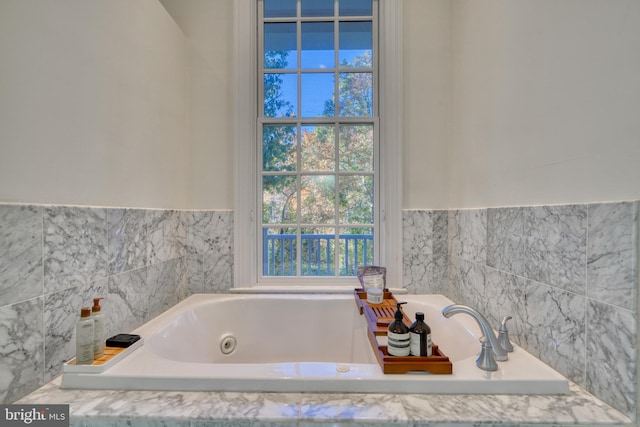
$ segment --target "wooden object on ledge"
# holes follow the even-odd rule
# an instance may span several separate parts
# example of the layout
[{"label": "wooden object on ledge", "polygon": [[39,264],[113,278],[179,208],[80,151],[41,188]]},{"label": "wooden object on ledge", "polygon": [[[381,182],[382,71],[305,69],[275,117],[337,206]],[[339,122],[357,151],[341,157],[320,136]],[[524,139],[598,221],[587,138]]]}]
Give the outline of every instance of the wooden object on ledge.
[{"label": "wooden object on ledge", "polygon": [[[433,343],[432,348],[432,356],[392,356],[388,354],[387,346],[378,344],[377,336],[386,336],[389,324],[394,321],[394,315],[397,308],[397,301],[390,291],[384,291],[382,304],[368,304],[366,297],[366,292],[360,289],[354,289],[354,295],[360,314],[366,317],[368,328],[368,337],[380,366],[385,374],[399,374],[414,371],[423,371],[435,374],[452,374],[452,364],[448,357]],[[405,325],[410,325],[412,322],[403,311]]]}]

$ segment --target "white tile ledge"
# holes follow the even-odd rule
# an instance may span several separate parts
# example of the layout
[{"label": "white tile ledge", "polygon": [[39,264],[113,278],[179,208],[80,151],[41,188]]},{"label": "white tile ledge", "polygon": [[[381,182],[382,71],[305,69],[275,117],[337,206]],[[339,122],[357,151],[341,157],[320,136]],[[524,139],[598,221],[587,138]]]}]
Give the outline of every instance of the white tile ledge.
[{"label": "white tile ledge", "polygon": [[632,425],[630,419],[572,383],[571,394],[566,396],[488,395],[409,395],[282,393],[188,392],[84,390],[59,389],[59,377],[16,402],[20,404],[70,404],[70,415],[74,426],[89,426],[98,421],[118,422],[128,426],[131,421],[168,420],[174,423],[197,421],[244,421],[295,424],[299,422],[355,422],[359,425],[374,424],[412,425],[424,423],[451,424],[501,424],[516,425],[525,424],[582,425],[588,426],[605,425]]},{"label": "white tile ledge", "polygon": [[[351,294],[356,287],[340,286],[324,286],[318,285],[300,286],[282,285],[284,286],[268,285],[258,285],[256,286],[230,288],[228,293],[249,294],[280,294],[284,293],[291,294],[316,294],[320,293],[341,294]],[[395,294],[407,294],[407,290],[404,288],[389,288],[390,291]]]}]

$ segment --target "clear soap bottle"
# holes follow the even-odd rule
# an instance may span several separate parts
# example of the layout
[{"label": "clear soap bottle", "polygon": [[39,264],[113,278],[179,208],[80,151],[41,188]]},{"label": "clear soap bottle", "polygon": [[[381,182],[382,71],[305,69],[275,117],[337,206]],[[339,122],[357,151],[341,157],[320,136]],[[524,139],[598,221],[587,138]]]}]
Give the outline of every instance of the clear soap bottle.
[{"label": "clear soap bottle", "polygon": [[403,323],[403,314],[401,310],[401,305],[406,303],[404,302],[400,303],[397,303],[397,309],[394,315],[394,321],[389,325],[387,334],[388,340],[388,345],[387,350],[389,355],[396,356],[410,356],[410,332],[408,327]]},{"label": "clear soap bottle", "polygon": [[94,321],[94,332],[93,343],[94,359],[104,356],[104,320],[103,315],[101,310],[100,301],[104,298],[93,298],[93,305],[91,309],[91,317]]},{"label": "clear soap bottle", "polygon": [[431,328],[424,322],[424,313],[420,312],[416,312],[416,320],[410,327],[410,354],[416,356],[432,356]]},{"label": "clear soap bottle", "polygon": [[91,310],[88,306],[81,309],[81,316],[76,326],[76,365],[92,364],[94,359],[94,319],[91,318]]}]

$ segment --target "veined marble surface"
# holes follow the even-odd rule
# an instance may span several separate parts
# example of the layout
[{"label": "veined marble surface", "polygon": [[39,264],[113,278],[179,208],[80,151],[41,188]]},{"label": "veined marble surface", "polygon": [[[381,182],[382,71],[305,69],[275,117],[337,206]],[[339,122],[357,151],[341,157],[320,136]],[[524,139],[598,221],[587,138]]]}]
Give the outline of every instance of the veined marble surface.
[{"label": "veined marble surface", "polygon": [[424,395],[277,393],[183,392],[96,390],[68,390],[59,388],[59,377],[15,403],[24,404],[69,404],[72,426],[207,426],[240,425],[260,426],[347,425],[354,426],[375,425],[394,426],[499,424],[503,426],[536,424],[559,425],[630,425],[631,420],[572,383],[570,395],[532,396],[510,395]]}]

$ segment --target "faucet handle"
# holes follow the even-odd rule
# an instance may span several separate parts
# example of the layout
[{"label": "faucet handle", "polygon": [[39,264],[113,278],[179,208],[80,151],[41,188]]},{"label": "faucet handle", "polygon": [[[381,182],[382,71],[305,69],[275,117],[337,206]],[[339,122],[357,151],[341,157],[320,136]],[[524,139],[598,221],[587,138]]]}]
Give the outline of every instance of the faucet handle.
[{"label": "faucet handle", "polygon": [[508,330],[506,324],[508,320],[513,318],[510,316],[505,316],[502,321],[498,329],[498,343],[505,351],[513,353],[514,349],[510,341],[509,336]]},{"label": "faucet handle", "polygon": [[495,371],[498,369],[498,365],[495,360],[493,350],[491,345],[486,336],[482,336],[480,339],[481,344],[482,342],[480,355],[476,361],[476,365],[481,369],[487,371]]}]

